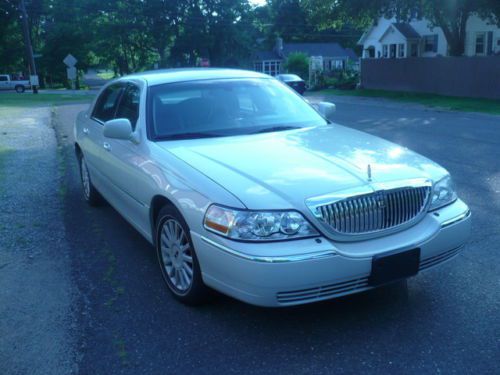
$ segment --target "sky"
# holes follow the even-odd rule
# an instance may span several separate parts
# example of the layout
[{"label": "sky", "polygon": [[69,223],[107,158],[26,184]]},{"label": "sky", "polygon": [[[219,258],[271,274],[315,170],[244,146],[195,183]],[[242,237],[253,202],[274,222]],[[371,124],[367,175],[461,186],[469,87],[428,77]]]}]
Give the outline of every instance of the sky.
[{"label": "sky", "polygon": [[266,2],[266,0],[249,0],[249,3],[252,5],[264,5]]}]

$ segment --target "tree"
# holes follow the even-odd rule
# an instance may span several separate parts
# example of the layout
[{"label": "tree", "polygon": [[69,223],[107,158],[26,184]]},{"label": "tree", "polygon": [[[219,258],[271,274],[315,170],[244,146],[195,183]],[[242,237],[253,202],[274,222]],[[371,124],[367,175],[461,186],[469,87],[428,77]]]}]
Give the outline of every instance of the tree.
[{"label": "tree", "polygon": [[7,6],[8,2],[5,7],[0,8],[0,60],[1,64],[0,69],[1,73],[11,73],[25,70],[24,57],[24,46],[21,32],[21,26],[19,22],[19,15],[18,11],[15,7]]},{"label": "tree", "polygon": [[206,57],[210,59],[212,65],[221,66],[234,66],[249,58],[255,42],[255,30],[252,23],[251,8],[247,2],[239,0],[184,0],[185,7],[181,15],[181,26],[170,51],[170,62],[174,65],[183,65],[194,66],[199,57]]},{"label": "tree", "polygon": [[295,53],[290,53],[285,61],[284,66],[287,72],[290,73],[299,75],[302,79],[307,79],[309,74],[309,59],[307,55],[303,53],[299,52],[293,52]]},{"label": "tree", "polygon": [[302,5],[302,0],[270,0],[269,4],[272,21],[271,31],[274,36],[279,36],[288,42],[292,42],[296,41],[301,42],[305,41],[314,31],[315,27],[309,23],[309,20],[306,13],[306,9]]},{"label": "tree", "polygon": [[[260,32],[264,35],[266,47],[271,48],[273,47],[277,37],[281,37],[286,42],[336,42],[345,47],[356,47],[356,43],[359,39],[362,32],[347,21],[335,27],[331,24],[321,24],[322,20],[317,15],[323,12],[317,12],[312,8],[309,0],[268,0],[267,5],[258,7],[254,11],[255,22]],[[314,5],[315,8],[322,7],[324,2],[319,0]]]},{"label": "tree", "polygon": [[321,27],[339,27],[347,22],[362,27],[368,27],[381,16],[394,17],[401,21],[407,21],[411,18],[427,18],[433,27],[440,27],[445,35],[449,48],[449,54],[453,56],[460,56],[464,54],[466,23],[467,19],[473,14],[477,14],[493,23],[500,24],[500,1],[496,0],[386,0],[375,0],[368,2],[364,0],[305,0],[313,18]]}]

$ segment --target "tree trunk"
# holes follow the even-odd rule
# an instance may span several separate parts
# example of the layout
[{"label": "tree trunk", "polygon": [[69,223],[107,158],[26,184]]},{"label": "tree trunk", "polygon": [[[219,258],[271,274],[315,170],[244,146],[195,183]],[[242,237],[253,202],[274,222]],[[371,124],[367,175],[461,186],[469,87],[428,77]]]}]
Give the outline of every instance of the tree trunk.
[{"label": "tree trunk", "polygon": [[449,14],[445,15],[444,16],[438,4],[435,4],[434,13],[434,24],[442,29],[448,44],[448,52],[450,56],[463,56],[465,51],[466,22],[470,14],[468,3],[466,2],[462,9],[457,9],[454,20],[449,18],[451,18]]}]

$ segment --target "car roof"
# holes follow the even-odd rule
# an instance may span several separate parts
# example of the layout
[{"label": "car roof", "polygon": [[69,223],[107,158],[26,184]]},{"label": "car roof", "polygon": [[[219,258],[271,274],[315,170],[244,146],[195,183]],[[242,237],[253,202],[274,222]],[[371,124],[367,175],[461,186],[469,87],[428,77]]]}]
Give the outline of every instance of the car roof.
[{"label": "car roof", "polygon": [[268,75],[253,71],[237,69],[211,68],[181,68],[179,69],[170,69],[149,71],[137,73],[122,77],[118,81],[130,79],[141,79],[147,82],[148,85],[151,86],[168,83],[182,82],[199,80],[216,79],[241,78],[272,78]]},{"label": "car roof", "polygon": [[297,79],[301,80],[303,79],[299,76],[295,74],[291,74],[285,73],[287,74],[281,74],[277,76],[277,77],[285,79]]}]

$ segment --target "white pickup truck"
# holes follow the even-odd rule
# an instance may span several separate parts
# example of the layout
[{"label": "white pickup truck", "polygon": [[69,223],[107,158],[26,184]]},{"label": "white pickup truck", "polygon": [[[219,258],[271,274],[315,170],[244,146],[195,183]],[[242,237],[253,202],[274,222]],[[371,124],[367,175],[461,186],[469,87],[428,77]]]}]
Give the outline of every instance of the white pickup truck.
[{"label": "white pickup truck", "polygon": [[19,93],[23,93],[27,88],[28,90],[31,86],[29,80],[24,80],[14,79],[9,75],[4,74],[0,74],[0,90],[6,90],[4,89],[10,90],[14,89],[14,90]]}]

